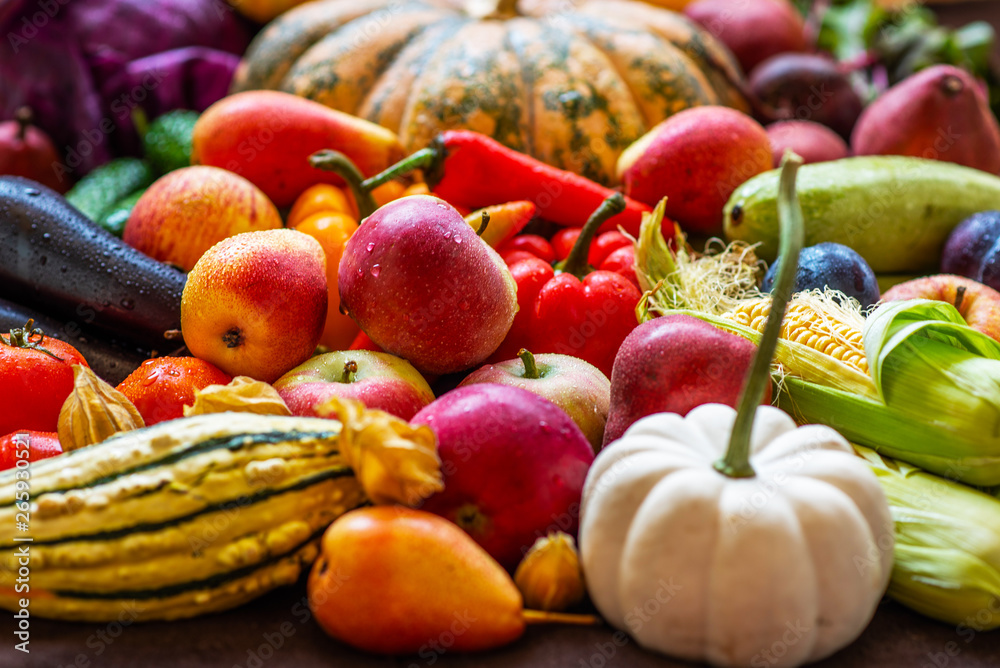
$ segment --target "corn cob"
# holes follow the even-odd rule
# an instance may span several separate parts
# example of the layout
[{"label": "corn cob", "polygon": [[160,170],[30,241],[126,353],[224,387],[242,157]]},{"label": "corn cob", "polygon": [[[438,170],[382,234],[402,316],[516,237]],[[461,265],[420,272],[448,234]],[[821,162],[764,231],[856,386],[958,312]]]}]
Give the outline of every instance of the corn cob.
[{"label": "corn cob", "polygon": [[[897,601],[923,614],[945,622],[979,631],[1000,627],[1000,499],[963,485],[881,456],[868,448],[855,446],[856,451],[867,461],[878,479],[889,502],[895,528],[894,564],[888,594]],[[857,567],[863,568],[867,562],[862,558]]]},{"label": "corn cob", "polygon": [[[815,300],[802,296],[796,296],[789,304],[780,334],[782,339],[803,345],[842,362],[862,373],[868,374],[868,364],[865,356],[861,329],[856,325],[834,317],[829,309],[817,308]],[[741,301],[734,310],[722,316],[762,333],[771,307],[771,299],[766,297]],[[858,321],[863,324],[863,318],[857,317]]]}]

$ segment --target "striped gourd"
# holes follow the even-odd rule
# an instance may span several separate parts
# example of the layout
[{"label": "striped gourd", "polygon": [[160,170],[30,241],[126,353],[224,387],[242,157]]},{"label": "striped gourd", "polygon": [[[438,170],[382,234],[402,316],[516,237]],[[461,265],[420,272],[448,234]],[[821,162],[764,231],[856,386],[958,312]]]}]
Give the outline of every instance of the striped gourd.
[{"label": "striped gourd", "polygon": [[[281,585],[293,583],[317,555],[319,536],[335,517],[366,502],[365,492],[341,452],[341,423],[333,420],[224,413],[179,419],[129,433],[31,465],[29,542],[4,545],[0,553],[0,607],[15,609],[21,597],[30,597],[30,612],[41,617],[91,621],[116,620],[124,611],[142,620],[183,618],[234,607]],[[0,473],[0,524],[15,527],[15,471]],[[30,546],[30,593],[15,592],[18,547]]]},{"label": "striped gourd", "polygon": [[269,24],[251,45],[234,81],[233,90],[275,89],[293,93],[380,124],[395,131],[408,151],[424,147],[442,130],[461,128],[483,133],[512,148],[602,182],[613,182],[618,154],[658,122],[685,108],[718,103],[748,111],[738,65],[722,44],[683,15],[632,0],[592,0],[570,3],[558,0],[323,0],[298,6]]}]

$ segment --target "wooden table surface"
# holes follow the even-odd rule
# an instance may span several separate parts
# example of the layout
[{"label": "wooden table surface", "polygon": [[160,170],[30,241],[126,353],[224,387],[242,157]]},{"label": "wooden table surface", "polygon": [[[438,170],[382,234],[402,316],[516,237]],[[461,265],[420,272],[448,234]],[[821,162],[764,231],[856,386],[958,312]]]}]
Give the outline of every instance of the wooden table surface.
[{"label": "wooden table surface", "polygon": [[[677,668],[691,664],[669,660],[642,650],[630,639],[608,627],[579,628],[565,627],[530,628],[521,640],[501,650],[476,655],[429,651],[420,656],[396,658],[380,657],[357,652],[325,636],[302,604],[306,586],[302,584],[276,591],[248,605],[225,613],[171,623],[125,624],[73,624],[31,619],[30,655],[14,650],[14,637],[8,630],[0,643],[0,668],[104,668],[148,668],[164,666],[187,668],[327,668],[423,668],[434,666],[449,668]],[[1000,631],[980,633],[928,620],[887,599],[859,640],[832,657],[813,666],[821,668],[1000,668]],[[983,17],[1000,30],[1000,2],[963,2],[938,7],[943,22],[956,26]]]}]

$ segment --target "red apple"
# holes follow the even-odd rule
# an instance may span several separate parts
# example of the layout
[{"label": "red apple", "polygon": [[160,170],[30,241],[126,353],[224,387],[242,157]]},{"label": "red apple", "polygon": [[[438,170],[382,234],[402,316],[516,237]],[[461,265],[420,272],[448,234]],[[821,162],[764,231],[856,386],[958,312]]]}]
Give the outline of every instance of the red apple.
[{"label": "red apple", "polygon": [[434,400],[434,393],[419,372],[407,361],[389,354],[365,350],[352,350],[326,353],[312,358],[285,374],[274,383],[274,387],[295,416],[337,417],[333,415],[321,415],[317,409],[332,397],[360,400],[366,407],[385,411],[408,421],[422,408]]},{"label": "red apple", "polygon": [[610,381],[598,368],[583,360],[569,355],[555,354],[544,354],[534,355],[523,349],[519,358],[483,366],[469,375],[460,383],[459,387],[483,383],[491,383],[518,387],[532,392],[553,402],[567,413],[580,428],[596,452],[601,446],[610,403]]},{"label": "red apple", "polygon": [[944,301],[954,304],[969,326],[1000,342],[1000,292],[971,279],[954,275],[942,274],[912,280],[896,285],[882,295],[882,302],[887,302],[911,299],[927,299]]},{"label": "red apple", "polygon": [[428,498],[422,508],[455,522],[506,568],[513,569],[537,538],[559,529],[574,535],[578,525],[580,501],[586,474],[595,456],[589,443],[572,419],[552,402],[522,388],[493,384],[475,384],[450,391],[417,413],[410,423],[429,425],[437,435],[446,489]]},{"label": "red apple", "polygon": [[[739,336],[721,330],[700,319],[685,315],[673,315],[654,319],[639,326],[625,339],[616,357],[611,380],[611,405],[604,440],[605,446],[617,439],[637,420],[653,413],[668,412],[684,415],[697,406],[708,403],[720,403],[735,407],[757,348],[753,343]],[[770,403],[770,386],[761,403]]]}]

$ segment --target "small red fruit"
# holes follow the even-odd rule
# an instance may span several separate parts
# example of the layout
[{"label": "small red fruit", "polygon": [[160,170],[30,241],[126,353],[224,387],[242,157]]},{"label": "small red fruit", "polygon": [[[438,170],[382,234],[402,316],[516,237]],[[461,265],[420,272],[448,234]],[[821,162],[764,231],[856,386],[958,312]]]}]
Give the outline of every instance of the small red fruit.
[{"label": "small red fruit", "polygon": [[18,461],[34,462],[61,454],[63,450],[59,442],[57,433],[31,430],[19,430],[0,437],[0,470],[6,470],[16,467]]},{"label": "small red fruit", "polygon": [[89,366],[79,351],[63,341],[46,336],[29,320],[25,327],[0,335],[0,435],[19,429],[25,430],[56,431],[61,407],[73,388],[73,364]]},{"label": "small red fruit", "polygon": [[66,193],[70,184],[58,176],[52,166],[60,163],[59,155],[48,135],[40,129],[32,124],[32,114],[29,108],[23,107],[18,110],[16,120],[0,123],[0,174],[6,174],[20,176],[34,180],[61,193]]},{"label": "small red fruit", "polygon": [[147,426],[183,416],[183,406],[194,404],[195,390],[200,390],[210,385],[225,385],[233,378],[210,363],[195,357],[162,357],[145,361],[123,381],[117,387],[136,407]]}]

